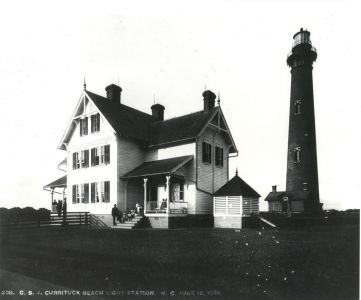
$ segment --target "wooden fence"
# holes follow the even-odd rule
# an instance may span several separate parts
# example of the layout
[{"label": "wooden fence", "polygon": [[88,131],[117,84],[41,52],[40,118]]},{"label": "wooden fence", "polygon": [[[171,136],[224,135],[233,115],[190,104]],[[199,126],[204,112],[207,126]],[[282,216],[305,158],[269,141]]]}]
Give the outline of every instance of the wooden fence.
[{"label": "wooden fence", "polygon": [[[0,220],[0,227],[5,228],[32,228],[41,227],[62,226],[90,226],[91,224],[92,216],[87,212],[68,212],[64,221],[64,215],[59,216],[55,213],[51,212],[49,220],[39,219],[41,218],[29,220],[21,219]],[[96,226],[96,224],[93,220],[94,226]]]}]

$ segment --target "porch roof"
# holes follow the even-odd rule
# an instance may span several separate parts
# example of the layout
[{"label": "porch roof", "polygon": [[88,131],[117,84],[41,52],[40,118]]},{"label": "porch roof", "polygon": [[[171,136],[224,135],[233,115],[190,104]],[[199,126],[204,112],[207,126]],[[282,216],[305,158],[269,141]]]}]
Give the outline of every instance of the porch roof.
[{"label": "porch roof", "polygon": [[176,172],[180,168],[193,159],[193,155],[187,155],[189,156],[184,156],[167,159],[151,161],[144,163],[122,176],[120,177],[124,179],[130,178],[145,177],[157,175],[170,174]]},{"label": "porch roof", "polygon": [[67,177],[66,175],[50,183],[43,187],[45,188],[43,189],[48,188],[57,188],[66,187],[67,185]]}]

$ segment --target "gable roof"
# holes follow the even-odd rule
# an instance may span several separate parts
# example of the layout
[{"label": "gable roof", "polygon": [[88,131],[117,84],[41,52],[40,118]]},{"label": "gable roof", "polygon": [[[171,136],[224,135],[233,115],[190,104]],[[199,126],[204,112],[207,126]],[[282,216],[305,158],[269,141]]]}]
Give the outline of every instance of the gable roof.
[{"label": "gable roof", "polygon": [[150,124],[155,121],[154,117],[150,115],[120,103],[115,103],[106,98],[93,93],[86,90],[86,94],[88,95],[99,110],[107,120],[116,132],[126,137],[130,137],[142,141],[147,141],[149,137],[149,133],[148,132]]},{"label": "gable roof", "polygon": [[146,162],[137,167],[131,171],[122,176],[121,178],[132,178],[150,176],[166,174],[170,174],[176,172],[180,168],[193,159],[192,155],[184,156],[167,159]]},{"label": "gable roof", "polygon": [[224,185],[214,193],[214,196],[236,196],[255,197],[261,197],[257,192],[244,181],[236,174],[233,178]]},{"label": "gable roof", "polygon": [[202,130],[216,113],[220,109],[216,107],[208,111],[200,111],[177,117],[162,121],[159,121],[152,124],[150,129],[151,133],[150,142],[149,146],[155,146],[183,140],[194,139],[199,135]]},{"label": "gable roof", "polygon": [[291,191],[293,192],[287,191],[280,191],[278,192],[270,192],[264,200],[267,201],[271,202],[278,201],[282,201],[284,196],[290,198],[290,200],[306,200],[311,196],[311,192],[309,191]]},{"label": "gable roof", "polygon": [[[142,143],[144,146],[153,147],[195,139],[200,136],[206,127],[218,113],[224,119],[222,111],[219,107],[215,107],[207,111],[200,111],[161,121],[159,121],[153,116],[120,103],[116,103],[106,98],[86,90],[85,90],[82,95],[77,106],[76,110],[60,143],[59,149],[65,149],[67,144],[75,130],[77,122],[73,117],[78,115],[81,108],[80,104],[85,95],[98,109],[101,114],[105,118],[116,133],[125,137],[132,138]],[[223,135],[227,135],[226,139],[230,146],[230,153],[235,153],[237,150],[230,132],[230,130],[219,131]]]}]

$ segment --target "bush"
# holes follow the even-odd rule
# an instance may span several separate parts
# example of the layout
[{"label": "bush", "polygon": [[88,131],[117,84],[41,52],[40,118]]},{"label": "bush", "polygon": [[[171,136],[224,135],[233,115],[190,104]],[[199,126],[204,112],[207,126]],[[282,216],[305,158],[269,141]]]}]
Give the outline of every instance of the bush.
[{"label": "bush", "polygon": [[10,209],[4,208],[0,208],[0,221],[11,222],[16,222],[24,220],[28,221],[37,220],[49,220],[50,218],[50,211],[44,208],[40,208],[39,210],[35,210],[34,208],[30,207],[26,207],[22,209],[18,207],[15,207]]}]

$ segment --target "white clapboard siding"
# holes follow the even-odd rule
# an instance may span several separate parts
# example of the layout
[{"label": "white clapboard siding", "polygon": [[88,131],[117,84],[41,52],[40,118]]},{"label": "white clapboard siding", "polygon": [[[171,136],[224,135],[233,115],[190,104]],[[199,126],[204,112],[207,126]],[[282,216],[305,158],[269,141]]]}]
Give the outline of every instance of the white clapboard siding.
[{"label": "white clapboard siding", "polygon": [[222,197],[214,197],[214,215],[241,215],[241,199],[239,196],[233,197],[224,196]]},{"label": "white clapboard siding", "polygon": [[241,197],[237,196],[229,196],[228,199],[228,214],[233,215],[240,215],[241,213]]},{"label": "white clapboard siding", "polygon": [[247,197],[243,198],[243,215],[246,216],[250,215],[252,213],[259,213],[259,199],[257,198],[245,198]]},{"label": "white clapboard siding", "polygon": [[214,214],[226,214],[227,206],[227,197],[214,197]]}]

